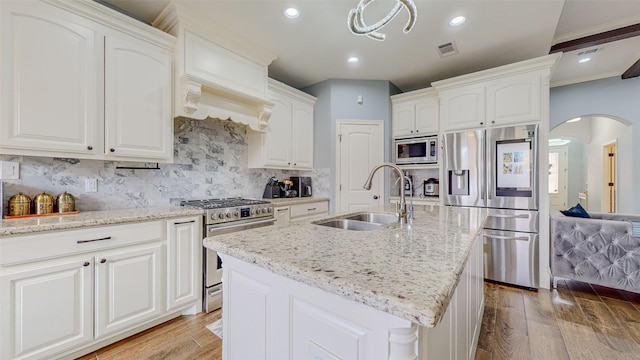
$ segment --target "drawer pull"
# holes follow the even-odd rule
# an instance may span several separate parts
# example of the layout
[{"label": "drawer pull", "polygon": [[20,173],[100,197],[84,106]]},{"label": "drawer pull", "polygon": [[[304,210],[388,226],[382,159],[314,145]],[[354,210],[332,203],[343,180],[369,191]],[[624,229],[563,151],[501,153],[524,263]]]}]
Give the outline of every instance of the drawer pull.
[{"label": "drawer pull", "polygon": [[109,236],[107,237],[102,238],[87,240],[78,240],[77,242],[78,244],[92,242],[106,240],[110,240],[111,238],[111,236]]},{"label": "drawer pull", "polygon": [[90,262],[84,262],[83,266],[86,267],[90,265]]},{"label": "drawer pull", "polygon": [[316,210],[315,206],[314,208],[308,208],[307,211],[312,211]]},{"label": "drawer pull", "polygon": [[195,220],[192,220],[190,221],[176,222],[175,225],[185,224],[190,223],[195,223]]},{"label": "drawer pull", "polygon": [[107,260],[104,258],[103,257],[100,261],[100,263],[105,263]]}]

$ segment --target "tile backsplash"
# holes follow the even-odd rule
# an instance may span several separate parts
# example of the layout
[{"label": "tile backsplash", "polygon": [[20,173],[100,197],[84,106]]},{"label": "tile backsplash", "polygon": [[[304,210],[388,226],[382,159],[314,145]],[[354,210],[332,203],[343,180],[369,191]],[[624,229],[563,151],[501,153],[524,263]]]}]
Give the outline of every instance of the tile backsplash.
[{"label": "tile backsplash", "polygon": [[[185,199],[219,198],[239,196],[261,198],[266,183],[271,176],[276,176],[279,180],[293,176],[312,176],[314,196],[329,197],[330,169],[316,169],[309,171],[295,171],[260,169],[248,169],[247,164],[247,127],[230,121],[216,119],[198,120],[179,118],[174,120],[174,164],[159,164],[159,170],[146,170],[119,169],[119,167],[144,166],[156,166],[148,164],[78,159],[0,155],[0,160],[20,162],[20,180],[4,180],[4,200],[5,206],[12,195],[22,192],[32,197],[44,191],[55,196],[65,191],[76,197],[76,208],[82,211],[103,210],[176,204]],[[85,179],[97,179],[98,191],[90,194],[85,191]]]}]

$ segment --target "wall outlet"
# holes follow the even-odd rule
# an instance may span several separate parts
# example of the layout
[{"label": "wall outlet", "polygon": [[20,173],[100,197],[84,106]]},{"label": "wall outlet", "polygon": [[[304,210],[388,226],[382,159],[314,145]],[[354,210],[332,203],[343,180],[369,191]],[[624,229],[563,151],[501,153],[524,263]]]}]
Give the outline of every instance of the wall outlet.
[{"label": "wall outlet", "polygon": [[19,179],[19,163],[14,161],[0,161],[0,179],[7,180],[12,180]]},{"label": "wall outlet", "polygon": [[97,192],[97,179],[85,179],[85,192],[89,193],[92,192]]}]

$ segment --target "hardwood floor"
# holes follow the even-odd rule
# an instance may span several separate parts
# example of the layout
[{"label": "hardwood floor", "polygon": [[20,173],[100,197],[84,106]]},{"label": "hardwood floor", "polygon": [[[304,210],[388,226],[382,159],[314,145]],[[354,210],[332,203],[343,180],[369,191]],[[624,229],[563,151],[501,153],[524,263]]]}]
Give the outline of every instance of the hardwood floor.
[{"label": "hardwood floor", "polygon": [[[542,289],[536,292],[485,282],[485,309],[476,360],[540,360],[595,360],[640,359],[640,295],[572,281],[559,281],[557,290],[550,291]],[[79,358],[83,360],[115,360],[134,359],[141,360],[182,359],[197,360],[202,359],[221,360],[221,340],[204,327],[220,318],[219,310],[208,314],[183,316]]]}]

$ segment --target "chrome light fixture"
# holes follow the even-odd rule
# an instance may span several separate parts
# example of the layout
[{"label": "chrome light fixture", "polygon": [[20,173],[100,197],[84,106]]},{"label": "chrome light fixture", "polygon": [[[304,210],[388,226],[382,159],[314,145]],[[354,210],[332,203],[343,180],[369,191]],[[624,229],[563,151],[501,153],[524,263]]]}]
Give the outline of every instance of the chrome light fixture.
[{"label": "chrome light fixture", "polygon": [[417,17],[417,11],[416,6],[413,0],[397,0],[396,4],[384,18],[372,25],[365,25],[363,13],[367,5],[376,0],[360,0],[356,8],[349,11],[347,22],[348,27],[353,34],[358,35],[365,35],[373,39],[381,41],[385,40],[385,34],[377,32],[386,25],[404,8],[406,9],[409,14],[409,19],[403,31],[406,35],[415,25]]}]

